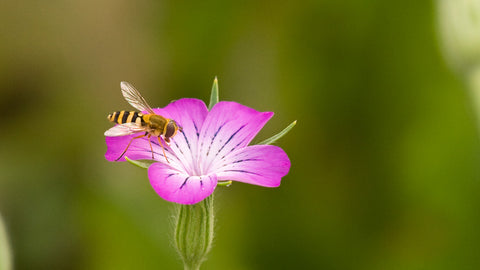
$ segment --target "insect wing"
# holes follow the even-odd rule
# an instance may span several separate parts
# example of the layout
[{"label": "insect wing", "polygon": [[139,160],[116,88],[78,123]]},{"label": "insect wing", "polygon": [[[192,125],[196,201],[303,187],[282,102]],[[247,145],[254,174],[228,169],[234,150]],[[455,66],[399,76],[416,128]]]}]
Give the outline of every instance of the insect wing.
[{"label": "insect wing", "polygon": [[124,123],[126,124],[117,125],[107,130],[104,134],[106,136],[111,137],[124,136],[134,134],[139,132],[143,132],[146,130],[143,128],[138,126],[134,123]]},{"label": "insect wing", "polygon": [[121,86],[122,94],[129,104],[140,111],[146,111],[151,114],[155,114],[151,107],[148,104],[141,94],[130,84],[127,82],[121,82]]}]

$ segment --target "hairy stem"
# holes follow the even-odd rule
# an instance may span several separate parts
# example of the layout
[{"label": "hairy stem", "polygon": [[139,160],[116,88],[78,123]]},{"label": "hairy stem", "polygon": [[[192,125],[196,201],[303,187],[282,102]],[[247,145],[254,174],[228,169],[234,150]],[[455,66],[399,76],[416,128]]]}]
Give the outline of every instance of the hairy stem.
[{"label": "hairy stem", "polygon": [[191,205],[177,205],[175,236],[175,246],[184,263],[185,270],[195,270],[200,269],[200,266],[206,257],[211,248],[214,235],[214,219],[213,198],[213,194],[197,204]]}]

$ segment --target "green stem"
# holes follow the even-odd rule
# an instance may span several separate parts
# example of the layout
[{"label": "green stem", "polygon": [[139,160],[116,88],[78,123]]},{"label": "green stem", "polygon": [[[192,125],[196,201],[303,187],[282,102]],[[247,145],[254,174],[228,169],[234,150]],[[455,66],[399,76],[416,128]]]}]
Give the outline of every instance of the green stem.
[{"label": "green stem", "polygon": [[11,260],[11,253],[8,241],[7,232],[4,225],[2,218],[0,214],[0,270],[8,270],[12,269]]},{"label": "green stem", "polygon": [[175,246],[184,263],[184,270],[198,270],[211,248],[212,241],[214,236],[214,219],[213,198],[213,194],[197,204],[191,205],[178,205],[176,216],[175,239]]},{"label": "green stem", "polygon": [[476,115],[477,127],[480,131],[480,66],[477,67],[472,69],[468,74],[467,81],[471,95],[474,104],[474,108]]}]

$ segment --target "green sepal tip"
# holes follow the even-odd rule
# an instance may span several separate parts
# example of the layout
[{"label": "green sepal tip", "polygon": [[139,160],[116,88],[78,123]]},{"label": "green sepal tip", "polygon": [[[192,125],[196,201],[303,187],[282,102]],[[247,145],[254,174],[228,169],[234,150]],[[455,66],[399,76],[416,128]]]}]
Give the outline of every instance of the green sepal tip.
[{"label": "green sepal tip", "polygon": [[216,76],[213,83],[211,94],[210,97],[209,107],[208,105],[208,110],[211,110],[215,104],[217,104],[219,101],[219,96],[218,81]]},{"label": "green sepal tip", "polygon": [[271,144],[275,142],[286,134],[296,125],[297,121],[298,120],[295,120],[289,125],[287,127],[277,134],[257,144],[262,145],[267,145]]},{"label": "green sepal tip", "polygon": [[157,161],[151,160],[132,160],[127,157],[125,157],[126,161],[127,161],[132,164],[136,166],[141,168],[148,169],[150,165]]},{"label": "green sepal tip", "polygon": [[232,181],[230,180],[228,181],[218,181],[217,186],[224,186],[229,187],[232,183]]}]

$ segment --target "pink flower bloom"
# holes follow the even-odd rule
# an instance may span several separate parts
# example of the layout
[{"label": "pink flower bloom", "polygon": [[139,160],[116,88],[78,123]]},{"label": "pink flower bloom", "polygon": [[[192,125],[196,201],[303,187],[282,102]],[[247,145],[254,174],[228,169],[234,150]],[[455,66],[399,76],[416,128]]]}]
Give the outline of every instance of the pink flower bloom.
[{"label": "pink flower bloom", "polygon": [[[159,196],[166,200],[182,204],[195,204],[209,196],[214,191],[218,181],[230,180],[268,187],[276,187],[280,185],[281,178],[289,172],[290,162],[285,152],[279,147],[271,145],[248,145],[269,119],[273,116],[273,112],[260,112],[235,102],[220,101],[209,112],[203,101],[196,99],[185,98],[173,102],[164,108],[154,109],[155,113],[174,120],[182,127],[183,131],[172,137],[169,146],[164,147],[169,163],[163,156],[162,150],[156,138],[151,139],[155,162],[148,168],[148,175],[152,186]],[[152,155],[149,142],[146,138],[134,139],[124,156],[118,161],[125,161],[125,156],[132,160],[151,159]],[[105,156],[108,161],[115,161],[125,149],[131,138],[142,134],[138,133],[133,135],[117,137],[105,137],[108,149]]]}]

